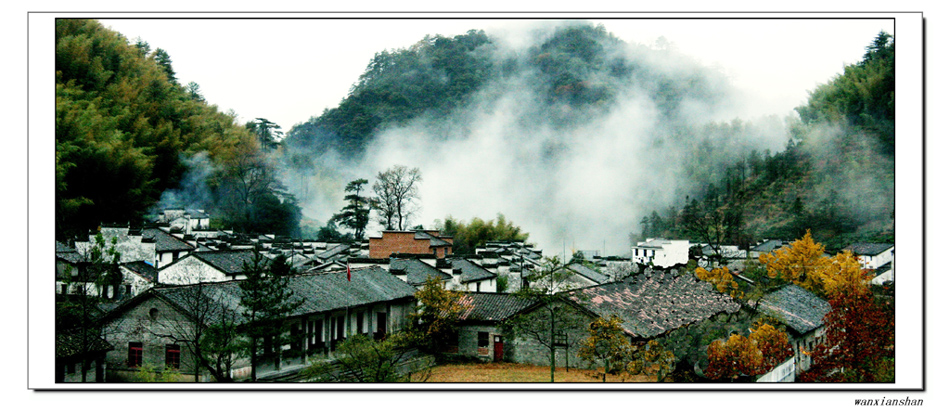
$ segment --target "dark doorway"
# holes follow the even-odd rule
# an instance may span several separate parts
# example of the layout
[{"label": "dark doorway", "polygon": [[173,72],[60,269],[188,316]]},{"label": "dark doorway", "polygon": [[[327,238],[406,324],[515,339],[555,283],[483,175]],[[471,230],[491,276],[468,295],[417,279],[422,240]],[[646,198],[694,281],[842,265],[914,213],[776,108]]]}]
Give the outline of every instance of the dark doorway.
[{"label": "dark doorway", "polygon": [[494,361],[499,362],[503,360],[503,337],[497,334],[494,338]]}]

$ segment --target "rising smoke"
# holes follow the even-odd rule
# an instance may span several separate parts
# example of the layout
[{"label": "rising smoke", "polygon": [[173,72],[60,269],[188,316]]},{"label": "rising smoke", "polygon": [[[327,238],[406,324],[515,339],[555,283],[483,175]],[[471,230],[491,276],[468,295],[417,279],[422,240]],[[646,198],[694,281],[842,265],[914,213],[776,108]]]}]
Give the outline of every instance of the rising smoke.
[{"label": "rising smoke", "polygon": [[[605,254],[630,254],[629,233],[638,230],[641,217],[682,202],[683,198],[697,189],[685,176],[687,163],[695,156],[704,125],[741,118],[742,99],[723,74],[667,49],[620,43],[603,43],[606,59],[636,69],[628,76],[612,76],[607,72],[590,72],[584,82],[609,90],[613,99],[594,105],[570,105],[547,96],[531,51],[551,37],[555,27],[548,25],[509,38],[493,38],[495,61],[507,63],[505,76],[495,76],[464,105],[448,116],[418,118],[408,124],[380,131],[360,162],[345,162],[331,154],[315,158],[307,168],[285,172],[284,184],[295,193],[306,215],[324,221],[343,206],[343,186],[351,179],[366,178],[372,182],[376,173],[397,164],[420,168],[423,179],[420,189],[422,209],[412,223],[429,227],[448,216],[467,221],[474,217],[493,219],[499,212],[531,235],[529,239],[551,255],[574,249],[605,249]],[[719,147],[704,156],[727,159],[750,150],[780,149],[787,139],[784,124],[773,120],[753,123],[757,133],[729,137],[728,147]],[[663,89],[677,82],[684,92],[671,98]]]}]

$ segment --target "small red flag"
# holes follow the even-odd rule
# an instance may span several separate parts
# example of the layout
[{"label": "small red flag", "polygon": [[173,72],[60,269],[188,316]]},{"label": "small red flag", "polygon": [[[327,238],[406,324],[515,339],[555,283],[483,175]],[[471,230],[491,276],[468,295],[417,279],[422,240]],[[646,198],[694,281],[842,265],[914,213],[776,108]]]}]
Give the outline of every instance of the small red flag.
[{"label": "small red flag", "polygon": [[351,279],[351,272],[349,262],[347,262],[347,280],[350,281]]}]

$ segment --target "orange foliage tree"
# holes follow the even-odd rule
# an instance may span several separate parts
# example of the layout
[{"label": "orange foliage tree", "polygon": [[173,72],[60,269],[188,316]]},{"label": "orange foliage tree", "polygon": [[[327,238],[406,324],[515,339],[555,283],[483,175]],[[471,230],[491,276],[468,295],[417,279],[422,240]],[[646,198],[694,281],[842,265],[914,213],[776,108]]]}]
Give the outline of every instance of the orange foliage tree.
[{"label": "orange foliage tree", "polygon": [[726,341],[718,340],[711,343],[707,348],[707,353],[709,364],[705,371],[706,376],[714,380],[726,379],[735,380],[742,376],[753,376],[766,373],[790,357],[793,351],[785,333],[768,324],[763,323],[750,333],[748,337],[733,333]]}]

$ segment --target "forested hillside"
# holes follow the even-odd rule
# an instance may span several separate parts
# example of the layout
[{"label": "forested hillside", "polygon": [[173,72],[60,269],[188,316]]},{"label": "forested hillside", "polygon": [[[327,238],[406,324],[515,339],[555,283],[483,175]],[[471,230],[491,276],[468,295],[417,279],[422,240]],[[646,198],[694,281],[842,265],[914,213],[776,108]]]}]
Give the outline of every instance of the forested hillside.
[{"label": "forested hillside", "polygon": [[159,207],[206,208],[218,224],[242,230],[290,233],[295,232],[299,221],[299,211],[292,197],[282,191],[266,152],[244,126],[236,124],[234,115],[221,113],[215,106],[206,103],[197,84],[180,85],[177,81],[170,56],[160,48],[153,49],[143,39],[131,45],[128,39],[92,20],[59,19],[56,23],[56,216],[57,237],[81,236],[102,223],[141,224],[144,217]]},{"label": "forested hillside", "polygon": [[[882,32],[867,48],[862,61],[846,67],[843,73],[812,91],[806,104],[797,108],[798,118],[790,120],[790,138],[784,150],[776,153],[750,151],[730,164],[718,165],[722,173],[693,175],[710,177],[702,182],[704,190],[692,198],[659,212],[655,211],[641,220],[641,237],[667,236],[671,237],[718,238],[725,242],[743,244],[762,238],[799,239],[810,228],[815,238],[834,250],[856,241],[894,242],[894,146],[894,62],[895,46],[892,36]],[[735,128],[731,133],[742,133],[741,128]]]},{"label": "forested hillside", "polygon": [[719,241],[746,245],[760,238],[798,239],[810,227],[815,238],[833,249],[852,240],[893,240],[894,192],[894,40],[884,33],[869,44],[865,58],[828,83],[810,92],[808,101],[790,118],[741,119],[730,114],[737,94],[725,75],[661,45],[626,44],[601,27],[580,22],[553,26],[515,47],[479,30],[452,37],[433,35],[403,49],[378,51],[339,105],[292,127],[281,141],[275,125],[263,118],[243,125],[203,100],[198,84],[179,85],[169,54],[141,40],[133,42],[91,20],[63,20],[56,25],[56,191],[57,237],[81,234],[103,222],[138,223],[162,206],[206,208],[218,225],[244,231],[298,235],[300,222],[327,221],[341,208],[344,185],[400,163],[422,167],[426,185],[438,185],[437,191],[423,187],[423,205],[438,202],[434,219],[460,217],[461,222],[502,213],[542,240],[622,244],[646,237],[686,237],[700,241],[713,230]]}]

